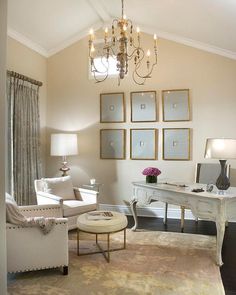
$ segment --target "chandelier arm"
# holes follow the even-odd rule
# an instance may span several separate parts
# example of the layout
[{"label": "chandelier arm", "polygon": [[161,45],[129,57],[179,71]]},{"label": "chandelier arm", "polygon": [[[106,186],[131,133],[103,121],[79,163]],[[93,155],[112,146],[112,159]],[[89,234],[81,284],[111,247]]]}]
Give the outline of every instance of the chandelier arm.
[{"label": "chandelier arm", "polygon": [[101,61],[104,66],[106,69],[105,71],[99,71],[93,62],[92,68],[93,66],[94,70],[92,70],[92,72],[96,72],[99,73],[104,74],[108,72],[108,67],[105,66],[102,61]]},{"label": "chandelier arm", "polygon": [[101,56],[101,62],[105,69],[105,71],[101,71],[97,69],[97,66],[96,68],[94,61],[92,65],[93,69],[91,70],[94,74],[96,72],[102,74],[108,75],[109,64],[109,62],[107,63],[108,65],[105,65],[103,61],[104,56]]},{"label": "chandelier arm", "polygon": [[[101,62],[104,67],[105,67],[107,73],[109,69],[109,62],[107,58],[103,55],[102,57],[101,55]],[[105,58],[107,61],[107,65],[105,65],[103,59]]]},{"label": "chandelier arm", "polygon": [[144,78],[142,79],[150,78],[154,68],[157,64],[157,54],[155,54],[155,61],[152,65],[150,70],[146,75],[142,75],[138,73],[138,70],[141,65],[142,60],[144,57],[143,55],[142,59],[140,59],[135,67],[135,70],[134,71],[139,78]]},{"label": "chandelier arm", "polygon": [[141,78],[151,78],[151,76],[150,76],[152,73],[154,68],[157,63],[153,63],[155,64],[152,64],[151,70],[145,75],[143,76],[138,73],[138,68],[135,68],[135,72],[138,77]]},{"label": "chandelier arm", "polygon": [[114,20],[113,18],[112,25],[115,25],[115,23],[118,24],[119,20],[120,19],[115,18]]},{"label": "chandelier arm", "polygon": [[144,85],[144,84],[146,80],[146,78],[142,78],[143,80],[143,82],[139,82],[137,81],[135,76],[136,72],[134,70],[132,76],[134,82],[138,85]]},{"label": "chandelier arm", "polygon": [[96,82],[97,83],[99,83],[105,81],[108,77],[108,71],[106,74],[103,78],[99,79],[97,78],[96,73],[97,72],[93,71],[93,75]]},{"label": "chandelier arm", "polygon": [[135,47],[135,48],[131,54],[127,54],[127,55],[129,58],[130,61],[132,59],[134,55],[138,50],[141,51],[142,55],[141,59],[140,57],[140,63],[143,59],[145,54],[144,55],[144,50],[143,49],[139,47]]}]

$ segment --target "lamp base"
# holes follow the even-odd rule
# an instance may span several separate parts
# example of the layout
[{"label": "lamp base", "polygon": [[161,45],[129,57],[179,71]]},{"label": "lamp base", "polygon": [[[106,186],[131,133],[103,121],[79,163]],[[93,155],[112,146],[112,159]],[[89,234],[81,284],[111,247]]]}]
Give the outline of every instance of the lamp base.
[{"label": "lamp base", "polygon": [[226,160],[219,160],[221,167],[221,172],[216,182],[216,187],[221,191],[226,190],[230,187],[230,183],[229,179],[226,174]]},{"label": "lamp base", "polygon": [[62,177],[69,175],[67,173],[70,169],[67,165],[66,157],[63,157],[62,167],[58,170],[62,171]]}]

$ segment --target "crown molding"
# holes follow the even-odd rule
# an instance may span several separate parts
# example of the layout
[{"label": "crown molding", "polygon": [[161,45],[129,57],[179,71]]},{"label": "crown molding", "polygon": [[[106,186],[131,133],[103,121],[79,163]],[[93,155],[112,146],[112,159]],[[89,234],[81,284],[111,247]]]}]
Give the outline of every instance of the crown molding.
[{"label": "crown molding", "polygon": [[22,34],[10,28],[8,28],[7,32],[8,36],[12,38],[21,43],[27,47],[35,51],[41,55],[47,58],[48,57],[48,53],[46,49],[34,42],[29,39]]},{"label": "crown molding", "polygon": [[[89,35],[89,31],[88,27],[87,29],[81,31],[77,34],[61,43],[56,47],[52,48],[53,49],[48,50],[47,55],[48,53],[48,57],[50,57],[55,54],[64,49],[77,42],[83,38]],[[103,27],[103,22],[100,21],[90,26],[95,30],[93,31],[95,31]]]},{"label": "crown molding", "polygon": [[155,34],[160,38],[172,41],[189,46],[195,48],[212,53],[225,57],[236,60],[236,52],[225,49],[222,48],[198,41],[173,34],[167,32],[159,31],[154,28],[140,25],[141,29],[142,27],[142,32],[144,32],[150,34]]},{"label": "crown molding", "polygon": [[[158,37],[161,38],[172,41],[205,51],[235,60],[236,60],[236,52],[217,47],[209,44],[204,43],[191,39],[183,37],[173,34],[167,32],[159,31],[154,28],[140,25],[142,32],[149,34],[157,34]],[[61,43],[57,46],[49,50],[47,50],[41,46],[34,42],[29,39],[22,34],[8,27],[8,36],[14,39],[45,57],[49,57],[55,54],[69,46],[77,42],[88,35],[89,28],[81,31],[77,34]],[[90,26],[95,30],[97,30],[104,27],[105,23],[101,21]]]}]

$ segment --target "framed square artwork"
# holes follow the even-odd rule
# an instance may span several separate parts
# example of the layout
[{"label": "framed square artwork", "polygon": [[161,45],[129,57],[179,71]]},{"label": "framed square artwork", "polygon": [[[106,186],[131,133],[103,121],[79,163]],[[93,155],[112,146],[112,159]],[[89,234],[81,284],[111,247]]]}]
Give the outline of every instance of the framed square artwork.
[{"label": "framed square artwork", "polygon": [[130,132],[130,158],[134,160],[153,160],[157,159],[157,129],[131,129]]},{"label": "framed square artwork", "polygon": [[190,129],[188,128],[165,128],[167,129],[163,129],[163,159],[166,160],[190,160]]},{"label": "framed square artwork", "polygon": [[100,132],[100,158],[103,159],[125,159],[126,155],[126,148],[125,150],[126,142],[126,130],[124,129],[101,129]]},{"label": "framed square artwork", "polygon": [[157,110],[156,95],[156,91],[145,91],[141,92],[131,92],[131,122],[153,122],[157,121]]},{"label": "framed square artwork", "polygon": [[124,93],[102,93],[104,94],[100,94],[100,122],[103,123],[121,122],[125,122],[125,108]]},{"label": "framed square artwork", "polygon": [[188,121],[190,120],[189,89],[180,89],[178,90],[163,90],[162,93],[162,97],[163,117],[163,121]]}]

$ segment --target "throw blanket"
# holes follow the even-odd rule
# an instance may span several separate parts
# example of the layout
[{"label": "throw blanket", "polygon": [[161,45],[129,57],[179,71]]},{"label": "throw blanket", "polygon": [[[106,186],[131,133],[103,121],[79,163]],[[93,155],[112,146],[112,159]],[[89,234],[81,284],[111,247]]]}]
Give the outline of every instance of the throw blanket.
[{"label": "throw blanket", "polygon": [[6,194],[6,221],[13,224],[28,227],[34,226],[40,228],[44,234],[46,234],[50,232],[53,227],[55,223],[55,218],[35,217],[26,217],[22,214],[13,197],[8,194]]}]

